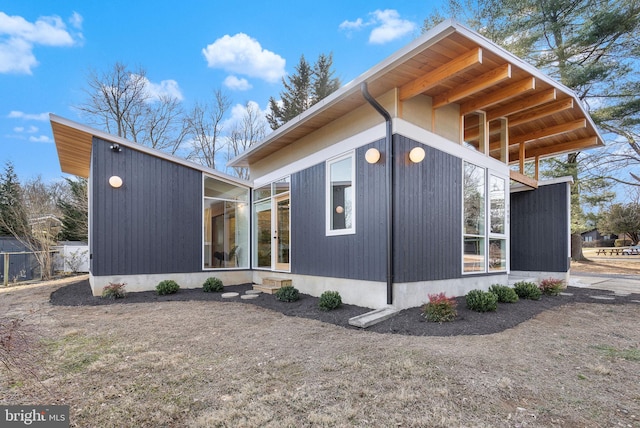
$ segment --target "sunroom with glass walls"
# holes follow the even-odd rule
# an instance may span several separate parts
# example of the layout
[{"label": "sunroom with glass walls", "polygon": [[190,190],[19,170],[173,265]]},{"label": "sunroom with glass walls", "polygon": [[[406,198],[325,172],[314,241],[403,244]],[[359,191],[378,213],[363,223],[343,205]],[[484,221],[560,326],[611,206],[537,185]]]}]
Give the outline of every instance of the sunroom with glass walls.
[{"label": "sunroom with glass walls", "polygon": [[222,181],[204,174],[203,179],[203,269],[218,269],[249,268],[249,189]]}]

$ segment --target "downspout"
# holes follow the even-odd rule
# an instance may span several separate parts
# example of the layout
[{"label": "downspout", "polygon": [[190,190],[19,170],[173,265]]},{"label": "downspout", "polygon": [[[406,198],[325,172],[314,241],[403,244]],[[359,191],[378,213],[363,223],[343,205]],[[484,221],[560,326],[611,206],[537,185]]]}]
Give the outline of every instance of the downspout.
[{"label": "downspout", "polygon": [[366,82],[361,82],[361,91],[363,96],[376,110],[379,114],[383,116],[386,122],[385,153],[386,202],[386,216],[387,220],[386,229],[387,245],[386,245],[387,279],[387,305],[393,305],[393,279],[394,275],[393,268],[393,175],[392,129],[392,123],[390,114],[372,97],[368,91],[368,87]]}]

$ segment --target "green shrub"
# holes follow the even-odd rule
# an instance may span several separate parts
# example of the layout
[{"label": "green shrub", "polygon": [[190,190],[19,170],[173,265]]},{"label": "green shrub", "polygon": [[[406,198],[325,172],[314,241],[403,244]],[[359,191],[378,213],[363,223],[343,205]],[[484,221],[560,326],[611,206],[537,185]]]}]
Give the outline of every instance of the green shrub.
[{"label": "green shrub", "polygon": [[180,286],[173,280],[162,280],[156,287],[156,291],[158,295],[162,295],[173,294],[177,293],[180,288]]},{"label": "green shrub", "polygon": [[516,292],[510,287],[498,284],[494,284],[490,286],[489,291],[497,296],[499,303],[511,303],[518,302],[519,298]]},{"label": "green shrub", "polygon": [[206,279],[206,280],[203,284],[203,291],[206,292],[218,292],[223,291],[224,286],[223,285],[222,281],[218,278],[214,277],[210,277]]},{"label": "green shrub", "polygon": [[453,297],[449,298],[446,297],[445,293],[441,293],[437,294],[428,294],[429,302],[423,306],[422,311],[423,316],[429,321],[434,322],[446,322],[453,321],[457,315],[456,307],[458,302]]},{"label": "green shrub", "polygon": [[275,293],[276,299],[281,301],[288,302],[293,302],[299,300],[299,292],[294,286],[289,285],[279,288]]},{"label": "green shrub", "polygon": [[337,308],[341,306],[342,302],[339,292],[335,291],[325,291],[320,296],[318,305],[321,310],[329,311]]},{"label": "green shrub", "polygon": [[514,290],[520,298],[525,299],[535,300],[539,300],[541,296],[541,291],[536,284],[531,282],[521,281],[514,284]]},{"label": "green shrub", "polygon": [[560,279],[548,278],[550,279],[545,279],[540,282],[539,288],[543,294],[556,296],[567,287],[564,281]]},{"label": "green shrub", "polygon": [[469,309],[479,312],[483,312],[496,311],[498,298],[495,294],[475,289],[477,290],[471,290],[466,296],[466,304]]},{"label": "green shrub", "polygon": [[110,298],[115,299],[122,298],[126,297],[125,283],[109,283],[109,285],[104,287],[102,293],[102,298]]}]

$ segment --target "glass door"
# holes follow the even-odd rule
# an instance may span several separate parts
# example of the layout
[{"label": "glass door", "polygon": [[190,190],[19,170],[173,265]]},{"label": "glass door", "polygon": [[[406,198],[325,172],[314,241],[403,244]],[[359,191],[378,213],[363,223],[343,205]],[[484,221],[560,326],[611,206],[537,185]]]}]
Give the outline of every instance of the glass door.
[{"label": "glass door", "polygon": [[275,216],[272,253],[275,255],[274,265],[276,270],[290,271],[290,200],[289,195],[282,196],[274,198],[275,212]]},{"label": "glass door", "polygon": [[272,245],[273,245],[271,221],[272,212],[271,207],[271,200],[270,199],[256,203],[255,211],[255,224],[256,242],[255,253],[256,267],[272,269]]}]

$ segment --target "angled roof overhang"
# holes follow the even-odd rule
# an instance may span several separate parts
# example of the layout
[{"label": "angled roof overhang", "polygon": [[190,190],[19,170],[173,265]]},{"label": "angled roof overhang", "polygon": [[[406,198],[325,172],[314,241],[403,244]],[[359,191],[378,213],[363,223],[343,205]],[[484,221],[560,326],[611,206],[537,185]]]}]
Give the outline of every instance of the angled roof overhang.
[{"label": "angled roof overhang", "polygon": [[[523,152],[526,158],[546,157],[603,145],[603,139],[574,92],[490,41],[454,21],[445,21],[284,125],[231,161],[232,166],[248,166],[289,145],[308,134],[343,116],[366,103],[360,92],[360,84],[366,81],[370,92],[375,98],[398,87],[399,101],[403,101],[422,94],[432,97],[432,105],[436,109],[452,103],[458,104],[462,115],[476,111],[484,111],[490,124],[490,151],[499,151],[499,136],[497,119],[507,118],[509,129],[509,162],[518,162]],[[472,140],[478,129],[465,129],[465,141]]]},{"label": "angled roof overhang", "polygon": [[50,113],[50,120],[61,169],[65,173],[89,179],[91,163],[92,144],[94,137],[117,144],[124,147],[141,152],[200,171],[234,184],[250,187],[250,182],[225,174],[221,172],[167,153],[135,143],[123,138],[101,131]]}]

